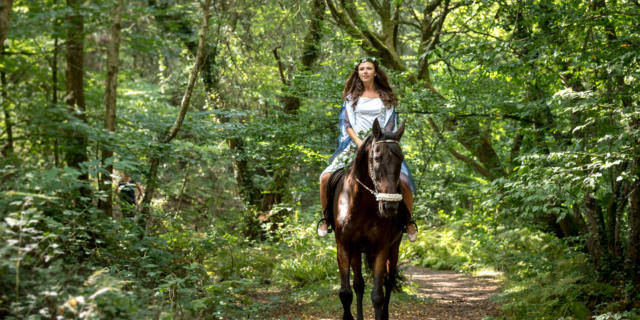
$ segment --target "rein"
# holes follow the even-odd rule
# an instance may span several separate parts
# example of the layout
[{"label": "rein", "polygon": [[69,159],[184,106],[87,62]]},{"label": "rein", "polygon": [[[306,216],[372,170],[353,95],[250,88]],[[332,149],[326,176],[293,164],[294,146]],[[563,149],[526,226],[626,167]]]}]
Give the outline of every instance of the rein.
[{"label": "rein", "polygon": [[[368,172],[371,179],[373,183],[375,191],[368,187],[357,178],[355,178],[356,181],[373,195],[376,197],[376,201],[395,202],[400,202],[403,198],[402,194],[396,193],[383,193],[377,192],[377,190],[372,167],[369,163],[369,168]],[[380,141],[376,141],[372,143],[372,146],[379,143],[393,143],[398,144],[398,141],[394,140],[382,140]],[[369,155],[369,158],[372,159],[371,155]]]}]

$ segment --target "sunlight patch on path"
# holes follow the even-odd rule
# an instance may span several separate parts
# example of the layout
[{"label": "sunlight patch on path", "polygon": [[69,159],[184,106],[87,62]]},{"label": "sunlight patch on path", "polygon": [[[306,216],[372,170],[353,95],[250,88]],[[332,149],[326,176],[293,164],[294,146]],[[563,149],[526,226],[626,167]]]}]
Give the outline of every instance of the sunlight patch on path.
[{"label": "sunlight patch on path", "polygon": [[408,280],[417,284],[416,293],[421,298],[434,302],[429,306],[425,306],[425,319],[480,319],[484,316],[498,314],[498,309],[490,300],[491,296],[499,291],[500,287],[498,279],[499,274],[484,273],[477,276],[473,276],[452,271],[428,269],[410,266],[405,271]]},{"label": "sunlight patch on path", "polygon": [[[499,314],[498,308],[489,298],[500,290],[500,274],[493,272],[485,272],[474,275],[463,274],[454,271],[436,270],[418,267],[408,266],[401,271],[413,287],[412,293],[416,298],[400,301],[392,295],[390,309],[390,319],[413,320],[480,320],[485,316],[495,316]],[[266,319],[291,320],[328,320],[341,319],[342,313],[336,287],[330,298],[331,303],[323,305],[316,301],[280,305],[272,315],[266,317]],[[364,315],[367,320],[374,318],[369,296],[370,290],[370,282],[369,287],[365,293],[364,306]],[[355,311],[354,305],[351,311]]]}]

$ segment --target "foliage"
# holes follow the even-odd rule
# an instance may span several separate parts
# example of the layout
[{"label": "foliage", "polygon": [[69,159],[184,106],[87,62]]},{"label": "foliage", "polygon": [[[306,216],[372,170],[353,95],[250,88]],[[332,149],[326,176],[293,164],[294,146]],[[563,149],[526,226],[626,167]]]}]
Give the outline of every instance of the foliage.
[{"label": "foliage", "polygon": [[[196,0],[128,1],[123,16],[115,133],[103,130],[106,53],[113,2],[82,1],[86,121],[82,121],[64,102],[68,97],[65,53],[72,8],[62,1],[14,0],[7,40],[0,55],[0,144],[0,318],[196,318],[253,319],[282,304],[325,302],[337,283],[334,246],[328,241],[316,239],[313,228],[320,215],[317,177],[335,146],[335,124],[343,85],[356,59],[374,55],[381,59],[399,96],[398,111],[409,127],[401,143],[417,185],[414,215],[421,227],[418,243],[402,246],[402,260],[427,267],[473,272],[489,268],[504,274],[504,292],[497,298],[507,319],[585,318],[622,319],[638,317],[640,248],[636,237],[640,228],[640,149],[638,4],[634,1],[501,1],[387,2],[390,8],[374,7],[375,1],[214,1],[205,63],[183,126],[174,141],[163,145],[156,140],[173,124],[194,58],[199,12]],[[162,159],[148,216],[125,217],[116,199],[113,216],[106,216],[97,206],[108,194],[97,189],[101,173],[115,186],[124,171],[147,187],[153,158]],[[65,162],[65,155],[73,151],[85,152],[88,160],[76,167]],[[318,48],[312,66],[303,64],[310,42]],[[82,150],[69,150],[71,134],[86,140]],[[319,27],[321,40],[308,36],[314,23]],[[316,4],[333,4],[338,11],[314,9]],[[352,29],[336,21],[350,22],[340,11],[355,18]],[[102,148],[115,152],[112,158],[100,159]],[[109,180],[108,165],[116,168]]]}]

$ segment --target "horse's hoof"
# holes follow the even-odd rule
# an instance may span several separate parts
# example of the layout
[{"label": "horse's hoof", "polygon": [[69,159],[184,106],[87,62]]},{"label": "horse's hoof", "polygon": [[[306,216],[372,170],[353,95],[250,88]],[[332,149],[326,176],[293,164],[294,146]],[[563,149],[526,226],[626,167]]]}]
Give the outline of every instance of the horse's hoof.
[{"label": "horse's hoof", "polygon": [[318,228],[317,231],[318,236],[320,237],[324,237],[328,234],[328,230],[326,229],[324,229]]},{"label": "horse's hoof", "polygon": [[409,241],[413,243],[414,242],[417,240],[417,231],[416,233],[410,234],[408,234],[408,237]]}]

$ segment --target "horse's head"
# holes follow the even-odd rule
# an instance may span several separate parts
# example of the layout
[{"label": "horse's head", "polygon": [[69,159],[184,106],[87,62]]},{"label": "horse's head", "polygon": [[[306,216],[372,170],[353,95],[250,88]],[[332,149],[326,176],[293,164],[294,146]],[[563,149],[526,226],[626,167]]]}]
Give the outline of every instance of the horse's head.
[{"label": "horse's head", "polygon": [[399,192],[400,175],[402,162],[404,157],[399,142],[404,132],[405,126],[404,120],[395,132],[383,130],[377,120],[374,121],[372,132],[372,141],[369,152],[369,175],[373,183],[377,198],[380,215],[384,217],[390,217],[396,215],[400,201],[402,201],[402,196]]}]

